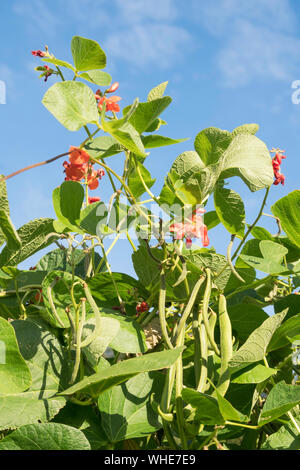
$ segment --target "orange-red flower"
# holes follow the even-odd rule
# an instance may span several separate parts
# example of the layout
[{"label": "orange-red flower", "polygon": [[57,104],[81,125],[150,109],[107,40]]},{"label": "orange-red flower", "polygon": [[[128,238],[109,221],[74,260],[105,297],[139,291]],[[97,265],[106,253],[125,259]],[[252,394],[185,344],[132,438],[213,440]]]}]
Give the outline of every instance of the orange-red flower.
[{"label": "orange-red flower", "polygon": [[106,91],[106,93],[114,93],[119,87],[119,82],[114,82]]},{"label": "orange-red flower", "polygon": [[92,204],[100,201],[101,200],[100,197],[89,197],[88,200],[89,204]]},{"label": "orange-red flower", "polygon": [[286,158],[287,157],[281,153],[285,152],[282,150],[276,149],[278,150],[272,150],[271,152],[275,151],[275,155],[272,161],[273,170],[275,179],[273,183],[275,185],[282,184],[283,186],[285,181],[285,177],[284,175],[280,173],[280,167],[282,160]]},{"label": "orange-red flower", "polygon": [[77,147],[71,146],[69,150],[69,159],[71,164],[76,165],[81,165],[89,162],[90,158],[89,154],[85,151],[82,149]]},{"label": "orange-red flower", "polygon": [[179,222],[175,223],[170,226],[170,231],[174,233],[174,238],[178,240],[185,238],[187,248],[190,248],[192,244],[192,238],[201,238],[203,246],[208,246],[209,242],[206,225],[203,222],[202,215],[205,211],[202,209],[198,208],[193,214],[191,219],[186,222]]},{"label": "orange-red flower", "polygon": [[105,102],[106,106],[106,111],[118,112],[120,111],[120,107],[118,103],[117,102],[121,100],[121,97],[115,95],[107,99],[105,96],[103,96],[101,97],[98,102],[98,106],[101,111],[103,107],[103,103]]}]

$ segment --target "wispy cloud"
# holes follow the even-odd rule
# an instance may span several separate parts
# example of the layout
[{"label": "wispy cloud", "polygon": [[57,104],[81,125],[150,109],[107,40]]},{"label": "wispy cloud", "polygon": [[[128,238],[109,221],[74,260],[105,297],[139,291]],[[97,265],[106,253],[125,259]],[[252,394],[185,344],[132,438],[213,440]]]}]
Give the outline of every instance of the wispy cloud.
[{"label": "wispy cloud", "polygon": [[193,5],[194,18],[199,22],[213,35],[221,40],[221,45],[215,56],[215,62],[222,75],[222,81],[224,85],[233,87],[242,86],[256,79],[266,79],[287,80],[292,78],[300,62],[298,55],[300,41],[295,34],[296,26],[295,16],[289,0],[234,0],[216,0],[212,3],[201,4],[194,0]]},{"label": "wispy cloud", "polygon": [[155,65],[160,68],[167,68],[182,57],[186,46],[191,40],[189,33],[184,29],[175,25],[157,24],[151,24],[146,27],[137,25],[130,29],[121,31],[118,33],[109,35],[104,44],[105,49],[115,58],[127,60],[136,66]]},{"label": "wispy cloud", "polygon": [[43,30],[48,29],[46,30],[54,33],[57,25],[61,24],[61,20],[57,14],[52,13],[51,9],[47,6],[46,2],[42,0],[34,0],[30,2],[26,2],[18,0],[13,4],[13,10],[16,14],[21,16],[26,20],[30,22],[30,27],[34,26],[36,28]]}]

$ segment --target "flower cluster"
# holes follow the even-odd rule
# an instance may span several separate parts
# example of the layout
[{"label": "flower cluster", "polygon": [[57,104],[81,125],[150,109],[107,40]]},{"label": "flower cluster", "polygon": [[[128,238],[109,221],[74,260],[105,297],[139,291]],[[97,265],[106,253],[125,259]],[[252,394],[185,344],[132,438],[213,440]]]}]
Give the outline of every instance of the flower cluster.
[{"label": "flower cluster", "polygon": [[280,167],[282,160],[286,158],[286,156],[282,154],[285,151],[278,149],[272,149],[271,152],[276,154],[272,160],[272,163],[274,175],[275,179],[273,184],[276,185],[280,184],[280,182],[283,186],[285,181],[285,176],[281,173],[280,172]]},{"label": "flower cluster", "polygon": [[116,82],[112,84],[110,88],[106,90],[104,94],[103,95],[100,89],[98,89],[95,94],[96,102],[97,100],[99,110],[101,111],[105,102],[106,110],[107,111],[118,112],[120,111],[120,107],[118,103],[121,99],[121,97],[115,95],[108,98],[105,95],[108,93],[113,93],[119,88],[119,84],[120,83]]},{"label": "flower cluster", "polygon": [[190,248],[192,244],[192,238],[200,238],[202,241],[202,245],[205,247],[209,245],[209,241],[207,232],[207,228],[203,221],[202,215],[206,210],[198,208],[193,212],[191,220],[183,223],[181,222],[175,223],[170,226],[170,232],[174,232],[174,238],[178,240],[185,238],[187,248]]},{"label": "flower cluster", "polygon": [[31,52],[33,56],[40,57],[44,57],[48,54],[47,53],[40,50],[35,50],[37,51],[33,51]]},{"label": "flower cluster", "polygon": [[[89,154],[84,150],[80,148],[71,146],[69,152],[69,162],[66,161],[63,163],[64,171],[66,175],[65,180],[68,181],[80,181],[84,179],[87,183],[90,190],[95,190],[99,185],[99,181],[105,173],[103,170],[95,170],[90,160]],[[94,200],[99,198],[93,198],[91,202],[97,202]]]}]

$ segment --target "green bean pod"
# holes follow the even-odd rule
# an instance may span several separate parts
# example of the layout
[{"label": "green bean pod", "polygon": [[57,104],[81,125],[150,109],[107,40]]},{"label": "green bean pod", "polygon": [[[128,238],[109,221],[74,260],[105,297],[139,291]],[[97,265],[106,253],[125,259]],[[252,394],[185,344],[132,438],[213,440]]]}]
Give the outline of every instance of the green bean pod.
[{"label": "green bean pod", "polygon": [[219,302],[219,316],[220,338],[221,362],[220,372],[219,379],[217,386],[217,391],[223,396],[224,396],[229,386],[230,380],[230,373],[228,365],[233,353],[232,344],[232,331],[231,322],[227,310],[226,299],[224,295],[220,293]]}]

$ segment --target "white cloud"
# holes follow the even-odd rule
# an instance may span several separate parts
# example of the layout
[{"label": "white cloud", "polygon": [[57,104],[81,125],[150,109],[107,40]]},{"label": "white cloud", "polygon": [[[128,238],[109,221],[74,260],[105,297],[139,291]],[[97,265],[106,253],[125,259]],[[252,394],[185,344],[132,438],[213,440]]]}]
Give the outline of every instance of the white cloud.
[{"label": "white cloud", "polygon": [[217,63],[223,75],[225,81],[225,85],[232,86],[243,85],[254,79],[268,78],[271,80],[287,80],[292,79],[299,65],[299,58],[300,40],[296,38],[261,27],[255,26],[247,21],[240,21],[237,25],[234,33],[227,43],[225,47],[221,49],[217,57]]},{"label": "white cloud", "polygon": [[174,0],[160,0],[159,5],[151,0],[116,0],[116,4],[125,20],[131,23],[140,23],[145,20],[164,21],[172,21],[177,17],[178,13]]},{"label": "white cloud", "polygon": [[47,6],[45,2],[41,0],[34,0],[30,2],[26,2],[18,0],[13,6],[13,11],[20,16],[31,23],[30,27],[34,26],[34,27],[42,30],[46,29],[54,34],[56,29],[57,25],[61,24],[61,20],[59,19],[58,15],[53,14]]},{"label": "white cloud", "polygon": [[10,67],[5,64],[0,64],[0,81],[5,85],[1,84],[1,88],[0,92],[3,94],[4,92],[4,96],[1,95],[0,100],[0,104],[8,103],[16,101],[16,86],[14,76],[15,76],[14,72]]},{"label": "white cloud", "polygon": [[134,25],[131,29],[125,30],[109,35],[103,46],[113,57],[127,60],[137,66],[146,66],[155,64],[158,68],[166,68],[182,57],[183,53],[186,49],[187,44],[191,42],[191,36],[186,30],[178,26],[165,24],[150,24],[146,25]]},{"label": "white cloud", "polygon": [[289,0],[215,0],[212,2],[199,2],[199,0],[192,0],[192,10],[194,19],[201,22],[212,34],[231,34],[237,21],[242,20],[253,22],[257,25],[261,26],[265,26],[275,31],[281,30],[290,32],[295,29],[296,25],[295,18],[295,14],[292,9]]},{"label": "white cloud", "polygon": [[296,35],[296,17],[289,0],[214,0],[214,2],[204,3],[193,0],[192,8],[193,18],[202,24],[211,34],[220,38],[220,50],[216,53],[215,62],[221,73],[221,77],[224,85],[233,87],[242,86],[253,80],[287,80],[292,79],[299,65],[298,53],[300,41]]}]

